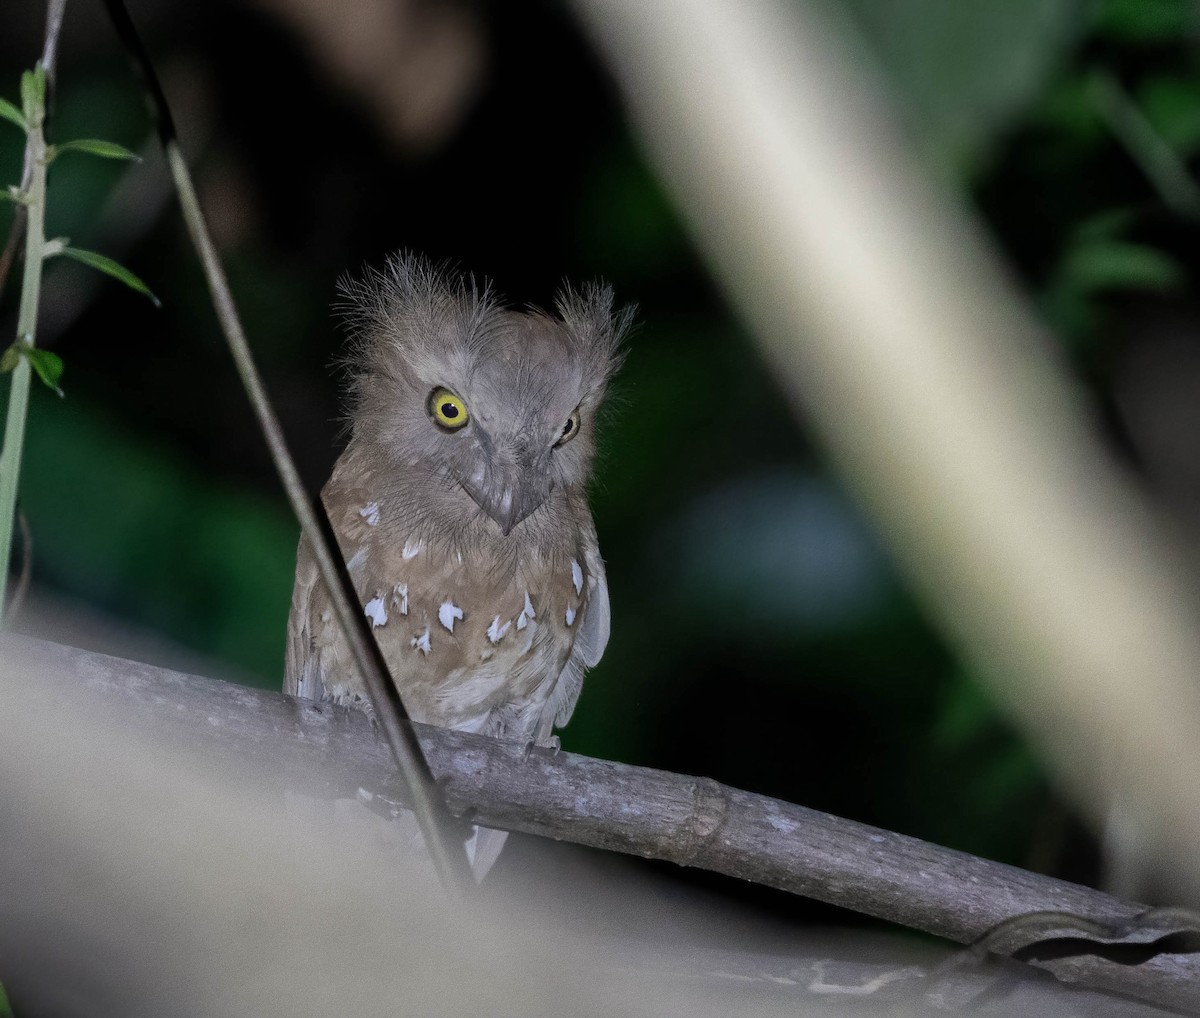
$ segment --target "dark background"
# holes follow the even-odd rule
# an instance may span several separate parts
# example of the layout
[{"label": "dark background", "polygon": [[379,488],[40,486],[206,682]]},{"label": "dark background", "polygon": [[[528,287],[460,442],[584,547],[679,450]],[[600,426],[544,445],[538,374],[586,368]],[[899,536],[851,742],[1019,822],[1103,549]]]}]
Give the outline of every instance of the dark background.
[{"label": "dark background", "polygon": [[[332,29],[315,27],[285,0],[130,5],[164,78],[250,337],[307,481],[318,488],[339,450],[338,328],[331,312],[338,275],[410,247],[491,279],[515,303],[550,304],[560,281],[606,277],[640,321],[604,425],[593,503],[611,590],[614,636],[562,740],[571,751],[697,774],[1082,882],[1098,878],[1095,838],[1072,818],[1035,757],[936,633],[722,301],[624,120],[620,97],[566,8],[551,4],[426,4],[369,0],[329,5],[343,22],[387,16],[397,31],[368,30],[338,56]],[[165,177],[139,89],[97,4],[68,5],[52,139],[101,136],[145,153],[137,167],[67,156],[51,170],[48,231],[120,259],[162,297],[163,309],[74,263],[49,265],[39,340],[65,358],[64,400],[39,387],[32,404],[20,500],[34,534],[34,606],[39,631],[68,640],[78,619],[112,618],[166,659],[205,662],[211,672],[271,688],[279,686],[296,532],[232,369]],[[885,75],[896,116],[934,179],[972,204],[1060,343],[1112,446],[1193,535],[1200,509],[1200,357],[1194,282],[1200,191],[1187,173],[1200,149],[1200,25],[1191,0],[842,0],[856,61]],[[0,94],[16,101],[19,75],[40,52],[42,6],[29,2],[6,11],[0,42]],[[0,183],[19,180],[21,134],[0,122]],[[14,334],[18,276],[0,301],[0,328]],[[694,876],[733,896],[738,887]]]}]

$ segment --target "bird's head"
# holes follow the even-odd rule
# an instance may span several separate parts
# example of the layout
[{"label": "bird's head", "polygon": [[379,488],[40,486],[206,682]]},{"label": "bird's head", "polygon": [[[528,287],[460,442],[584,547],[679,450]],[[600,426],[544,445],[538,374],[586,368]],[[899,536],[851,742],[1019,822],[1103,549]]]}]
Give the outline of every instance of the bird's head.
[{"label": "bird's head", "polygon": [[503,308],[489,291],[408,255],[390,260],[386,270],[341,285],[355,329],[353,425],[355,436],[405,467],[405,476],[427,477],[441,493],[463,491],[506,535],[542,506],[554,490],[583,486],[589,477],[594,448],[594,419],[618,360],[620,342],[632,316],[628,310],[613,314],[611,289],[597,285],[560,294],[556,317],[536,310],[519,312]]}]

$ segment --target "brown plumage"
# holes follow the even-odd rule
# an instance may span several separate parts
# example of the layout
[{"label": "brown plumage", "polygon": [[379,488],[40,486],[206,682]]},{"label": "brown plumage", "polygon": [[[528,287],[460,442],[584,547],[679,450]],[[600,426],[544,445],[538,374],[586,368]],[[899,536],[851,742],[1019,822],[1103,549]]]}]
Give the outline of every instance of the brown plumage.
[{"label": "brown plumage", "polygon": [[[585,492],[594,450],[594,422],[631,313],[613,313],[611,290],[598,286],[561,294],[557,316],[504,309],[488,291],[410,256],[399,256],[382,271],[342,285],[353,335],[351,439],[321,494],[357,591],[413,720],[510,739],[556,744],[552,729],[567,724],[580,691],[584,670],[598,662],[609,637],[608,589]],[[301,541],[290,617],[285,691],[369,710],[364,686],[336,623],[310,553]],[[504,839],[493,832],[474,847],[477,873],[490,865]]]}]

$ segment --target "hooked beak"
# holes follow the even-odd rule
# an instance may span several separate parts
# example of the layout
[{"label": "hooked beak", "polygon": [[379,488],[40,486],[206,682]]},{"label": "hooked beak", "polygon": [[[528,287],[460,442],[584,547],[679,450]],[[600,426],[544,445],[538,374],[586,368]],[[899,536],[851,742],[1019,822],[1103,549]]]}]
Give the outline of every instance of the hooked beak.
[{"label": "hooked beak", "polygon": [[529,483],[527,471],[497,469],[489,472],[481,462],[469,479],[462,482],[462,486],[483,511],[497,523],[506,538],[515,526],[532,514],[545,500],[549,493],[548,487]]}]

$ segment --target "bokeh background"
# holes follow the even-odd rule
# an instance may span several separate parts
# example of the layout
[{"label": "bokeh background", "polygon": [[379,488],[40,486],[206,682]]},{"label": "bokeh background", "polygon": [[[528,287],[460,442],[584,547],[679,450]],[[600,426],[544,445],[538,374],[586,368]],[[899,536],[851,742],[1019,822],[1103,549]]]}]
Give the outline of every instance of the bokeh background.
[{"label": "bokeh background", "polygon": [[[320,487],[343,441],[336,362],[344,341],[331,311],[339,275],[409,247],[491,279],[514,303],[550,304],[561,281],[603,277],[640,313],[604,425],[593,502],[613,604],[613,638],[562,738],[571,751],[696,774],[1084,883],[1100,878],[1096,833],[1075,818],[1034,754],[936,632],[720,296],[626,124],[618,92],[567,9],[555,4],[422,3],[417,0],[221,0],[197,4],[130,3],[162,75],[255,351],[308,484]],[[64,399],[34,392],[20,501],[33,533],[33,592],[23,625],[45,635],[270,688],[279,687],[296,532],[218,332],[138,88],[99,4],[68,4],[52,138],[107,137],[144,153],[140,166],[64,157],[51,171],[48,231],[123,261],[162,298],[162,309],[75,263],[50,264],[39,339],[65,359]],[[1110,445],[1193,538],[1200,524],[1200,321],[1194,259],[1200,221],[1200,15],[1191,0],[828,0],[864,73],[884,75],[895,118],[933,182],[971,204],[1059,342]],[[15,100],[19,74],[39,53],[44,9],[26,2],[6,9],[0,41],[0,94]],[[786,913],[804,906],[716,879],[663,868],[661,876]],[[19,180],[22,137],[0,122],[0,182]],[[13,334],[17,294],[11,281],[0,304],[0,329]]]}]

